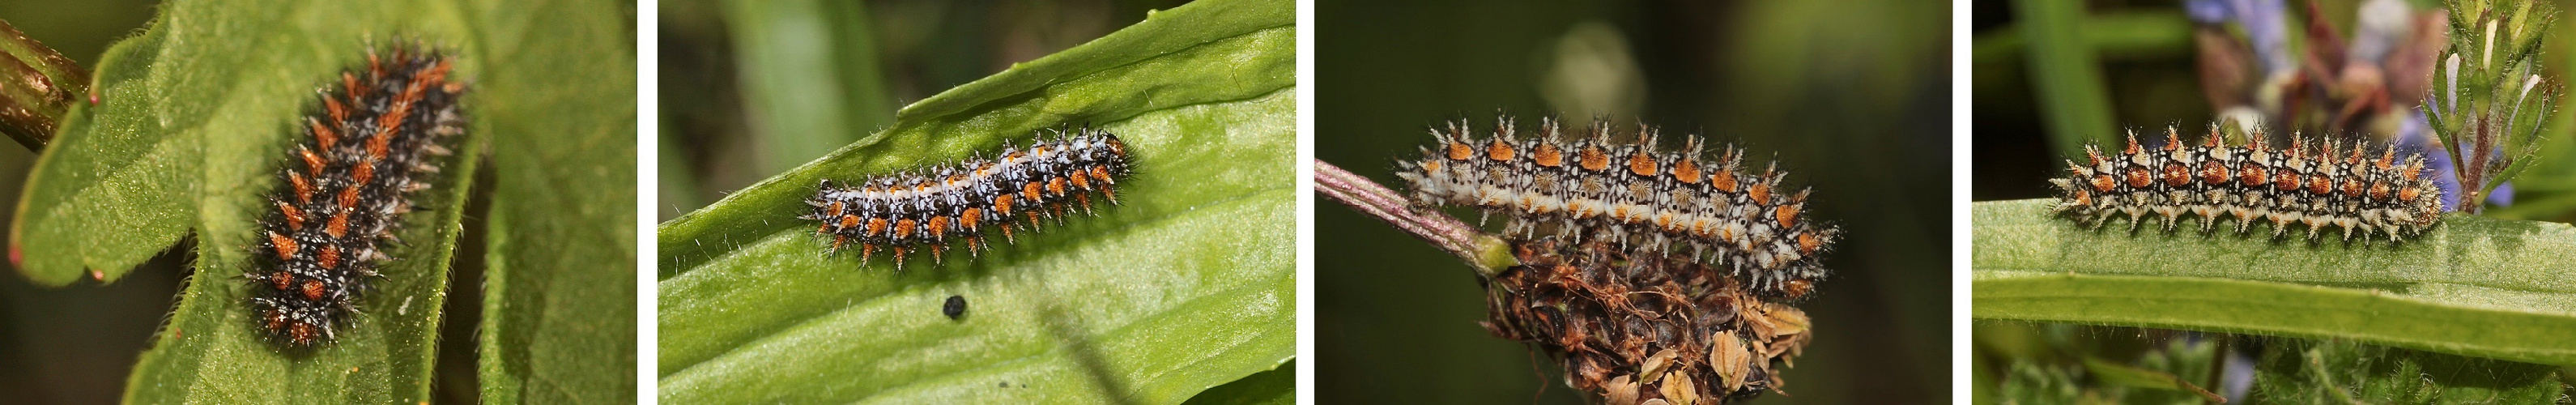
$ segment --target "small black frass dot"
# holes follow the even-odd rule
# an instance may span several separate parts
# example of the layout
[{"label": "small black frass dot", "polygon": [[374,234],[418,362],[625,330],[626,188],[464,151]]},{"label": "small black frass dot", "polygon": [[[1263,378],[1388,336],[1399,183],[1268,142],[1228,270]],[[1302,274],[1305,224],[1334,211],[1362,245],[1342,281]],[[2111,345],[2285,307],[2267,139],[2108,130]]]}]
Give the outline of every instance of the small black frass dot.
[{"label": "small black frass dot", "polygon": [[953,320],[959,319],[964,313],[966,309],[966,301],[962,296],[956,295],[952,295],[946,299],[942,308],[942,313]]}]

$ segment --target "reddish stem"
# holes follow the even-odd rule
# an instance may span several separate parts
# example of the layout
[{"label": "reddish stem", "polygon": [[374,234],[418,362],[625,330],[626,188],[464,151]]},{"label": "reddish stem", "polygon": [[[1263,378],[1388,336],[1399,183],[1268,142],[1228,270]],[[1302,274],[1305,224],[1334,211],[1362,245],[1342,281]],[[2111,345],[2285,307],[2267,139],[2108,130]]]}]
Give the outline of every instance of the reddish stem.
[{"label": "reddish stem", "polygon": [[1316,189],[1325,196],[1428,242],[1462,259],[1483,274],[1489,275],[1516,262],[1510,255],[1508,246],[1499,239],[1481,232],[1478,228],[1436,210],[1420,209],[1408,198],[1365,177],[1352,173],[1320,160],[1314,160]]}]

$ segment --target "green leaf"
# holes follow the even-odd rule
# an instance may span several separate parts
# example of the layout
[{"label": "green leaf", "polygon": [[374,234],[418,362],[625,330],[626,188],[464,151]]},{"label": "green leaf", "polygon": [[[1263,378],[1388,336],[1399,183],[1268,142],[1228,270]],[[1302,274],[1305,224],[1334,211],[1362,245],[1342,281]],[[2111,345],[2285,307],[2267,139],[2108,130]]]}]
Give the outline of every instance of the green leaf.
[{"label": "green leaf", "polygon": [[636,109],[634,35],[630,22],[633,3],[599,0],[551,0],[501,3],[472,11],[481,36],[490,39],[487,65],[504,67],[481,77],[476,117],[494,142],[491,154],[494,181],[489,214],[478,356],[482,402],[500,404],[633,403],[636,390],[636,298],[635,211]]},{"label": "green leaf", "polygon": [[2558,369],[2551,366],[2448,355],[2359,344],[2346,341],[2311,341],[2280,339],[2266,346],[2258,367],[2248,403],[2483,404],[2516,403],[2535,404],[2558,402],[2568,391],[2558,380]]},{"label": "green leaf", "polygon": [[1295,362],[1291,361],[1274,369],[1254,374],[1224,385],[1211,388],[1187,400],[1184,405],[1287,405],[1296,403]]},{"label": "green leaf", "polygon": [[2549,364],[2576,364],[2576,294],[2576,255],[2576,228],[2565,224],[2503,220],[2453,214],[2435,229],[2407,243],[2339,242],[2331,232],[2320,243],[2269,240],[2267,226],[2255,226],[2253,237],[2224,232],[2199,236],[2191,222],[2175,234],[2164,234],[2151,224],[2131,235],[2120,222],[2095,231],[2050,214],[2048,199],[1974,203],[1973,317],[2133,326],[2319,338],[2339,338],[2436,352]]},{"label": "green leaf", "polygon": [[[163,29],[147,29],[143,34],[111,48],[101,59],[94,86],[106,103],[76,106],[62,118],[62,127],[31,171],[11,229],[10,259],[18,270],[39,286],[63,286],[89,273],[100,281],[114,281],[183,236],[197,220],[198,210],[159,207],[169,202],[198,199],[197,184],[206,180],[198,167],[205,144],[194,135],[209,123],[203,114],[173,122],[152,119],[158,112],[185,107],[200,113],[204,106],[169,100],[162,88],[171,86],[172,74],[151,70],[162,55]],[[288,132],[279,123],[266,130],[282,137]],[[295,113],[291,104],[277,113],[289,118]]]},{"label": "green leaf", "polygon": [[1111,122],[1147,112],[1196,104],[1246,100],[1265,96],[1294,85],[1293,29],[1293,7],[1259,1],[1237,1],[1165,10],[1135,25],[1078,47],[1026,63],[904,107],[895,124],[814,162],[736,192],[720,202],[666,222],[657,231],[660,276],[666,278],[740,246],[785,229],[802,225],[786,207],[800,206],[823,175],[882,174],[928,162],[961,159],[974,152],[996,150],[1004,137],[1025,140],[1032,130],[1070,124]]},{"label": "green leaf", "polygon": [[[2085,42],[2083,46],[2105,60],[2167,59],[2189,56],[2194,46],[2191,32],[2195,25],[2179,10],[2163,10],[2145,9],[2095,13],[2083,17],[2078,26],[2082,34],[2077,37]],[[1971,46],[1971,57],[1977,69],[2016,69],[2010,63],[2021,63],[2029,40],[2025,38],[2020,27],[2013,25],[2003,25],[1977,34]]]},{"label": "green leaf", "polygon": [[[950,90],[900,111],[894,125],[802,167],[761,182],[659,227],[659,393],[667,403],[876,402],[1057,403],[1088,402],[1177,403],[1207,389],[1280,366],[1294,353],[1294,7],[1287,2],[1218,0],[1181,6],[1089,43]],[[919,262],[900,272],[881,258],[863,266],[853,253],[832,254],[800,215],[818,180],[855,179],[960,159],[1012,142],[1026,144],[1035,129],[1086,123],[1118,133],[1135,153],[1139,172],[1119,184],[1119,205],[1099,207],[1097,216],[1076,216],[969,259],[954,251],[945,266]],[[953,294],[969,301],[967,314],[954,321],[940,314],[942,301]]]},{"label": "green leaf", "polygon": [[[2052,354],[2080,354],[2067,359],[2038,358],[2013,354],[1993,353],[2010,364],[2012,373],[1995,394],[2008,396],[2018,403],[2198,404],[2224,402],[2223,398],[2205,388],[2215,381],[2217,345],[2198,339],[2174,339],[2137,354],[2134,362],[2113,360],[2101,356],[2128,357],[2124,354],[2097,353],[2107,342],[2078,342],[2092,340],[2074,337],[2071,325],[2049,325],[2049,332],[2030,337]],[[1998,332],[1990,328],[1980,328],[1977,333]],[[1989,357],[1983,352],[1977,358]]]},{"label": "green leaf", "polygon": [[[99,105],[77,105],[39,161],[20,206],[16,251],[30,279],[53,286],[68,282],[86,269],[109,281],[192,233],[196,271],[167,324],[135,368],[124,398],[139,403],[211,402],[370,403],[425,401],[450,258],[477,162],[466,153],[442,159],[443,171],[423,179],[435,187],[413,199],[421,211],[406,215],[388,254],[399,259],[378,269],[385,275],[357,305],[365,312],[328,347],[306,353],[284,351],[260,337],[240,274],[250,272],[253,239],[268,205],[266,197],[280,186],[274,175],[300,134],[293,126],[320,86],[333,82],[342,69],[362,65],[370,46],[405,39],[425,42],[458,54],[456,75],[470,81],[486,72],[483,50],[452,3],[223,2],[179,1],[165,4],[150,29],[109,49],[96,75]],[[454,149],[481,151],[488,127],[477,123]]]},{"label": "green leaf", "polygon": [[[2106,384],[2128,388],[2140,388],[2128,394],[2142,398],[2131,398],[2125,401],[2132,403],[2184,403],[2206,399],[2212,402],[2223,402],[2223,398],[2194,383],[2196,379],[2179,376],[2164,364],[2153,364],[2143,367],[2124,364],[2087,356],[2082,361],[2084,368]],[[2153,353],[2149,360],[2157,362],[2165,361],[2163,353]],[[2198,358],[2204,360],[2209,359],[2208,350],[2204,344]],[[2204,361],[2196,371],[2206,372],[2210,369]],[[2149,397],[2158,397],[2154,394],[2168,394],[2161,398],[2143,399]]]},{"label": "green leaf", "polygon": [[[88,273],[109,281],[191,234],[198,268],[167,324],[135,368],[125,394],[129,402],[417,403],[426,401],[450,264],[481,154],[499,143],[490,160],[499,166],[487,261],[493,279],[468,282],[487,287],[481,361],[485,399],[494,402],[632,401],[634,367],[632,234],[634,103],[631,4],[584,0],[482,4],[448,2],[347,4],[332,1],[174,2],[164,5],[150,29],[111,48],[98,66],[99,104],[75,106],[32,177],[14,229],[22,269],[41,284],[62,285]],[[250,271],[250,248],[287,151],[300,134],[293,126],[318,87],[333,83],[341,69],[362,65],[371,46],[414,39],[456,54],[457,75],[476,89],[466,95],[470,131],[430,181],[434,190],[414,199],[422,210],[406,216],[375,292],[358,301],[362,315],[329,346],[307,352],[286,352],[261,339],[239,275]]]},{"label": "green leaf", "polygon": [[2088,402],[2079,402],[2085,399],[2093,399],[2072,371],[2028,362],[2013,362],[2009,373],[1996,393],[2006,404],[2059,404],[2100,403],[2104,401],[2098,399]]}]

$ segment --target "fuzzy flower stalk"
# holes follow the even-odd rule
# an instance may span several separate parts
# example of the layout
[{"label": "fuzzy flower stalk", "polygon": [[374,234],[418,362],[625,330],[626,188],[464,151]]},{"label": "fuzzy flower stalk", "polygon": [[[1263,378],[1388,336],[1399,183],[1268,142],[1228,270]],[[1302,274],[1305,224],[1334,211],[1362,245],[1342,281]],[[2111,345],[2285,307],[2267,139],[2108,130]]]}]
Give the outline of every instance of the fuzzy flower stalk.
[{"label": "fuzzy flower stalk", "polygon": [[2537,1],[2465,0],[2450,2],[2450,44],[2433,73],[2432,88],[2421,106],[2429,123],[2456,164],[2462,194],[2460,211],[2478,213],[2486,196],[2529,164],[2538,152],[2544,124],[2555,108],[2563,90],[2557,82],[2540,76],[2539,50],[2556,13],[2549,5]]}]

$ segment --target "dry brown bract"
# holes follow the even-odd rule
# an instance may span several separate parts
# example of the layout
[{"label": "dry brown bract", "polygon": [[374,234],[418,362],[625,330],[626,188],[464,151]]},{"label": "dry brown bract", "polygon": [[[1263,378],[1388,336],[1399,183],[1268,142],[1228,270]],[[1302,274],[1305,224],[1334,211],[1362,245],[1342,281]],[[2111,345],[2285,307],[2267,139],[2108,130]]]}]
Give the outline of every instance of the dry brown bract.
[{"label": "dry brown bract", "polygon": [[1697,404],[1749,399],[1782,386],[1774,367],[1786,367],[1810,339],[1808,318],[1795,307],[1763,301],[1722,272],[1686,257],[1632,255],[1602,241],[1564,246],[1551,239],[1518,243],[1515,252],[1523,265],[1506,269],[1487,281],[1489,318],[1483,326],[1499,337],[1537,344],[1565,366],[1568,385],[1600,396],[1608,404]]}]

